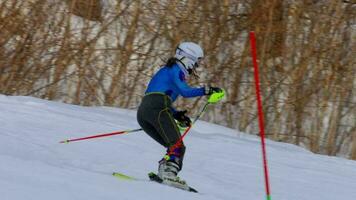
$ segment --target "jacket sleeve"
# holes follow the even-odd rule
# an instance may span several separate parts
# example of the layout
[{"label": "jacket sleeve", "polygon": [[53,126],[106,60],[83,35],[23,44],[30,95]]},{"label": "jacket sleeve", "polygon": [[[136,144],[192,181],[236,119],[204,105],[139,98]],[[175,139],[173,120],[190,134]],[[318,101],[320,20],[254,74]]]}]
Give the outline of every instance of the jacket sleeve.
[{"label": "jacket sleeve", "polygon": [[179,69],[177,70],[173,70],[173,80],[175,85],[179,91],[178,92],[180,95],[186,98],[192,97],[203,96],[205,95],[205,89],[204,87],[196,88],[191,88],[186,82],[184,73]]}]

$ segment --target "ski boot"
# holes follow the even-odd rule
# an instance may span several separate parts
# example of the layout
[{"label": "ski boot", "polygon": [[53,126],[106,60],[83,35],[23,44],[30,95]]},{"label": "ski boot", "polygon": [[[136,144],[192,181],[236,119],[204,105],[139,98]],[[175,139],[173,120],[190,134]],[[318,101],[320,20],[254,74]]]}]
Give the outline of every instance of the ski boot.
[{"label": "ski boot", "polygon": [[189,187],[186,182],[186,181],[177,176],[177,175],[180,170],[180,168],[178,164],[172,160],[167,160],[167,156],[164,157],[159,163],[158,174],[157,174],[159,178],[163,180],[163,182],[162,183],[176,187],[187,190],[189,189]]}]

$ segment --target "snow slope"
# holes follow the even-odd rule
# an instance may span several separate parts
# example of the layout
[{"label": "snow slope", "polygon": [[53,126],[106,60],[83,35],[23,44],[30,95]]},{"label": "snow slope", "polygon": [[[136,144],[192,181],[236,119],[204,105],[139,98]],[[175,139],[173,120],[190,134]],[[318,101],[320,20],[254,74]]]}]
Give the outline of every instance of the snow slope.
[{"label": "snow slope", "polygon": [[[118,171],[147,180],[147,172],[156,170],[158,160],[163,156],[164,150],[143,132],[139,132],[65,144],[58,144],[61,140],[121,130],[138,128],[135,117],[135,111],[104,107],[82,107],[28,97],[15,97],[0,95],[0,200],[125,200],[158,199],[181,200],[264,200],[265,196],[261,154],[259,138],[240,133],[228,128],[199,121],[185,139],[187,149],[184,166],[180,176],[201,193],[196,194],[145,181],[122,181],[111,176],[111,172]],[[356,200],[356,162],[340,158],[317,155],[293,145],[267,141],[267,149],[271,183],[272,200]]]}]

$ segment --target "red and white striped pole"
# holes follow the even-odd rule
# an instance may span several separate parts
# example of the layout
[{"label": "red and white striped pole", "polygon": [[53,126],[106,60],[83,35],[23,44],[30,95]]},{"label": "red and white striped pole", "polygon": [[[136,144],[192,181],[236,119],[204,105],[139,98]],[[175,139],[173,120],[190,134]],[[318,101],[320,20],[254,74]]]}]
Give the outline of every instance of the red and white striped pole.
[{"label": "red and white striped pole", "polygon": [[258,66],[257,60],[256,41],[255,34],[252,30],[250,33],[251,55],[252,54],[254,70],[255,85],[256,89],[257,105],[258,111],[259,125],[261,142],[263,158],[263,166],[264,170],[265,184],[266,194],[267,200],[271,200],[268,169],[266,152],[265,143],[265,138],[264,117],[262,104],[262,101],[260,91],[260,84]]}]

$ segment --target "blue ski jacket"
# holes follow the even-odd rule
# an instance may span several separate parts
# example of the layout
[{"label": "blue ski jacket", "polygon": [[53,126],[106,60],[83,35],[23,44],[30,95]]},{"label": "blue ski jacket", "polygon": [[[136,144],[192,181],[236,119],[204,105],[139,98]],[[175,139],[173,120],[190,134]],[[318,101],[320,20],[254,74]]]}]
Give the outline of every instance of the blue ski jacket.
[{"label": "blue ski jacket", "polygon": [[185,74],[177,64],[172,65],[174,66],[169,67],[165,66],[160,69],[153,77],[149,83],[147,88],[145,94],[152,93],[163,93],[170,97],[172,101],[172,103],[176,100],[178,96],[182,96],[186,98],[193,97],[201,96],[205,95],[205,87],[195,88],[191,88],[186,82]]}]

